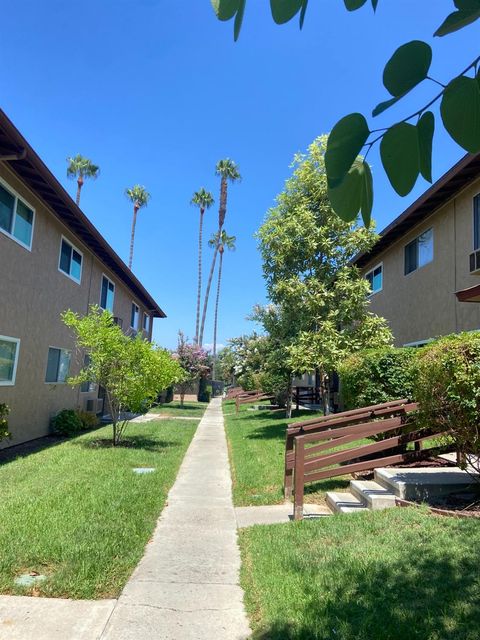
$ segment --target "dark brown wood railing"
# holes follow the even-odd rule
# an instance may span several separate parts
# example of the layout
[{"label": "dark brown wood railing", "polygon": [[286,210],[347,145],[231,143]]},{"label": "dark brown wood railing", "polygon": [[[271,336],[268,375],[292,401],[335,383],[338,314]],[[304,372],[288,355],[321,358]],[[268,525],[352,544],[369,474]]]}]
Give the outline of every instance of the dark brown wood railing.
[{"label": "dark brown wood railing", "polygon": [[255,392],[250,392],[244,395],[237,395],[235,399],[236,405],[236,413],[240,412],[239,411],[240,405],[247,404],[263,400],[273,400],[274,396],[273,395],[264,393],[260,391]]}]

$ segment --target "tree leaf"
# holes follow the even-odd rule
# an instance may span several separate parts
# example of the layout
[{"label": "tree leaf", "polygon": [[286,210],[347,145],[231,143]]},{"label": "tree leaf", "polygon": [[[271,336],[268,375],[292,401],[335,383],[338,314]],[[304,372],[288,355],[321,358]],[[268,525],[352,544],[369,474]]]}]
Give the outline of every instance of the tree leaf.
[{"label": "tree leaf", "polygon": [[371,0],[373,11],[374,9],[374,13],[376,11],[378,3],[378,0]]},{"label": "tree leaf", "polygon": [[371,170],[369,164],[364,160],[361,167],[361,172],[363,179],[363,184],[361,204],[361,213],[364,224],[366,228],[369,228],[371,221],[371,214],[373,206],[373,180]]},{"label": "tree leaf", "polygon": [[386,101],[379,103],[372,112],[372,116],[374,117],[380,114],[386,110],[391,106],[400,100],[400,97],[395,97]]},{"label": "tree leaf", "polygon": [[434,35],[439,37],[447,35],[465,27],[477,20],[480,16],[480,0],[455,0],[454,3],[458,10],[448,15],[444,22],[440,26],[434,34]]},{"label": "tree leaf", "polygon": [[336,123],[329,136],[325,156],[325,164],[329,185],[333,187],[341,182],[349,170],[365,143],[370,133],[365,117],[359,113],[354,113],[346,116]]},{"label": "tree leaf", "polygon": [[348,11],[354,11],[362,7],[366,2],[366,0],[344,0],[344,2],[345,6]]},{"label": "tree leaf", "polygon": [[367,226],[370,222],[371,211],[373,204],[373,186],[371,172],[367,163],[359,158],[357,158],[341,183],[332,188],[328,187],[328,194],[332,207],[339,217],[346,222],[351,222],[356,218],[360,210],[362,210],[362,216]]},{"label": "tree leaf", "polygon": [[301,29],[303,28],[304,20],[307,8],[308,2],[308,0],[303,0],[303,3],[300,15],[299,24],[299,28]]},{"label": "tree leaf", "polygon": [[246,0],[239,0],[239,7],[237,13],[235,17],[234,26],[234,41],[237,41],[239,36],[243,20],[246,2]]},{"label": "tree leaf", "polygon": [[449,83],[445,89],[440,108],[443,124],[450,135],[460,146],[470,153],[480,152],[480,86],[477,78],[471,78],[462,76],[456,78]]},{"label": "tree leaf", "polygon": [[424,113],[417,123],[418,146],[419,160],[419,169],[421,174],[427,181],[432,182],[432,146],[435,123],[433,112],[429,111]]},{"label": "tree leaf", "polygon": [[397,193],[401,196],[407,195],[412,189],[417,179],[419,172],[418,149],[418,136],[416,126],[406,123],[399,123],[387,130],[380,143],[380,152],[382,163],[392,186]]},{"label": "tree leaf", "polygon": [[432,58],[432,49],[427,43],[416,40],[405,44],[398,48],[387,63],[384,69],[383,76],[383,81],[384,85],[391,95],[395,97],[399,97],[404,95],[427,77]]},{"label": "tree leaf", "polygon": [[276,24],[283,24],[291,20],[298,12],[302,8],[303,0],[270,0],[271,14]]},{"label": "tree leaf", "polygon": [[227,21],[231,19],[236,14],[239,9],[240,4],[241,0],[211,0],[212,6],[216,14],[218,19],[222,21]]}]

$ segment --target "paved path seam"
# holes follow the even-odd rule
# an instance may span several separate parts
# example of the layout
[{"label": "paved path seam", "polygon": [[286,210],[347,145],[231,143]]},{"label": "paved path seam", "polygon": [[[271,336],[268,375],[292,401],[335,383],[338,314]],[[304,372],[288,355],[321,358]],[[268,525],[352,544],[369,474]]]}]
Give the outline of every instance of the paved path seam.
[{"label": "paved path seam", "polygon": [[222,411],[220,399],[213,399],[208,406],[180,468],[176,481],[169,493],[168,500],[144,556],[125,587],[101,636],[101,640],[243,640],[251,635],[243,603],[243,592],[239,584],[240,555],[237,540],[236,518],[232,500],[230,471]]}]

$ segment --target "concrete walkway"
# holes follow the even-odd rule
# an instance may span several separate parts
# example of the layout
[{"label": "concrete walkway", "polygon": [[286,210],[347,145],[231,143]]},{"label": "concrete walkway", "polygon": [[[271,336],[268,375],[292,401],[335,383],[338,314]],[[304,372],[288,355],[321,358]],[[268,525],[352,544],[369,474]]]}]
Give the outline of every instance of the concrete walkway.
[{"label": "concrete walkway", "polygon": [[207,409],[184,459],[175,483],[169,494],[168,503],[163,512],[145,555],[131,577],[117,603],[102,635],[101,640],[242,640],[249,637],[250,631],[243,605],[243,593],[239,585],[240,556],[237,544],[236,520],[232,501],[230,472],[220,399],[213,399]]}]

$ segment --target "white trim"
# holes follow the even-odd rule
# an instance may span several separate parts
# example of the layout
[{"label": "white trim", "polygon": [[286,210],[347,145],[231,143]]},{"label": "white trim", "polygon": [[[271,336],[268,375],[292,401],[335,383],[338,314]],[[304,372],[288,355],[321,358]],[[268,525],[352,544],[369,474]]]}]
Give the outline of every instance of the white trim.
[{"label": "white trim", "polygon": [[[83,273],[84,256],[83,252],[78,249],[67,237],[62,234],[61,238],[58,262],[58,271],[76,283],[81,285],[81,281]],[[60,265],[62,253],[62,243],[65,241],[72,249],[72,254],[74,249],[81,257],[80,274],[80,278],[78,279],[71,275],[71,274],[64,271],[60,268]]]},{"label": "white trim", "polygon": [[[48,367],[48,355],[50,349],[55,349],[61,352],[66,352],[72,355],[72,350],[70,349],[60,347],[52,345],[49,345],[47,351],[47,365],[45,369],[45,378],[47,373]],[[45,384],[54,385],[64,385],[69,384],[65,381],[61,381],[49,382],[45,380],[44,381]],[[70,357],[69,368],[67,378],[70,374],[71,358]],[[58,377],[58,370],[57,375]],[[60,365],[60,360],[59,363]]]},{"label": "white trim", "polygon": [[27,201],[0,176],[0,184],[15,198],[12,222],[12,230],[14,229],[17,212],[17,203],[19,199],[27,208],[31,210],[33,214],[32,223],[32,227],[30,245],[26,244],[14,236],[13,233],[8,232],[0,227],[0,232],[15,242],[22,247],[31,252],[32,249],[36,211],[34,207]]},{"label": "white trim", "polygon": [[406,347],[417,347],[425,345],[433,341],[435,339],[433,338],[427,338],[429,339],[420,340],[407,343],[406,343],[401,346]]},{"label": "white trim", "polygon": [[[143,326],[140,328],[138,327],[140,318],[140,307],[133,299],[132,301],[132,305],[130,313],[130,324],[130,328],[136,330],[142,330]],[[131,323],[132,323],[132,309],[133,305],[136,307],[137,311],[137,326],[133,326]]]},{"label": "white trim", "polygon": [[[99,306],[101,309],[110,311],[113,316],[113,312],[115,301],[116,286],[115,282],[111,279],[103,272],[102,273],[101,283],[100,290],[100,295]],[[103,282],[103,278],[104,278],[110,283],[113,285],[113,296],[112,309],[108,309],[108,307],[103,307],[102,304],[102,294]],[[107,299],[108,297],[108,286],[107,288]]]},{"label": "white trim", "polygon": [[364,278],[367,278],[368,275],[373,272],[379,267],[381,267],[381,287],[374,291],[372,289],[368,296],[368,298],[369,298],[383,290],[383,275],[384,277],[383,261],[374,266],[374,267],[370,269],[364,274]]},{"label": "white trim", "polygon": [[17,368],[19,356],[20,346],[20,339],[7,336],[0,335],[0,340],[3,340],[7,342],[11,342],[16,344],[15,357],[14,366],[13,364],[12,381],[0,381],[0,386],[15,386]]}]

